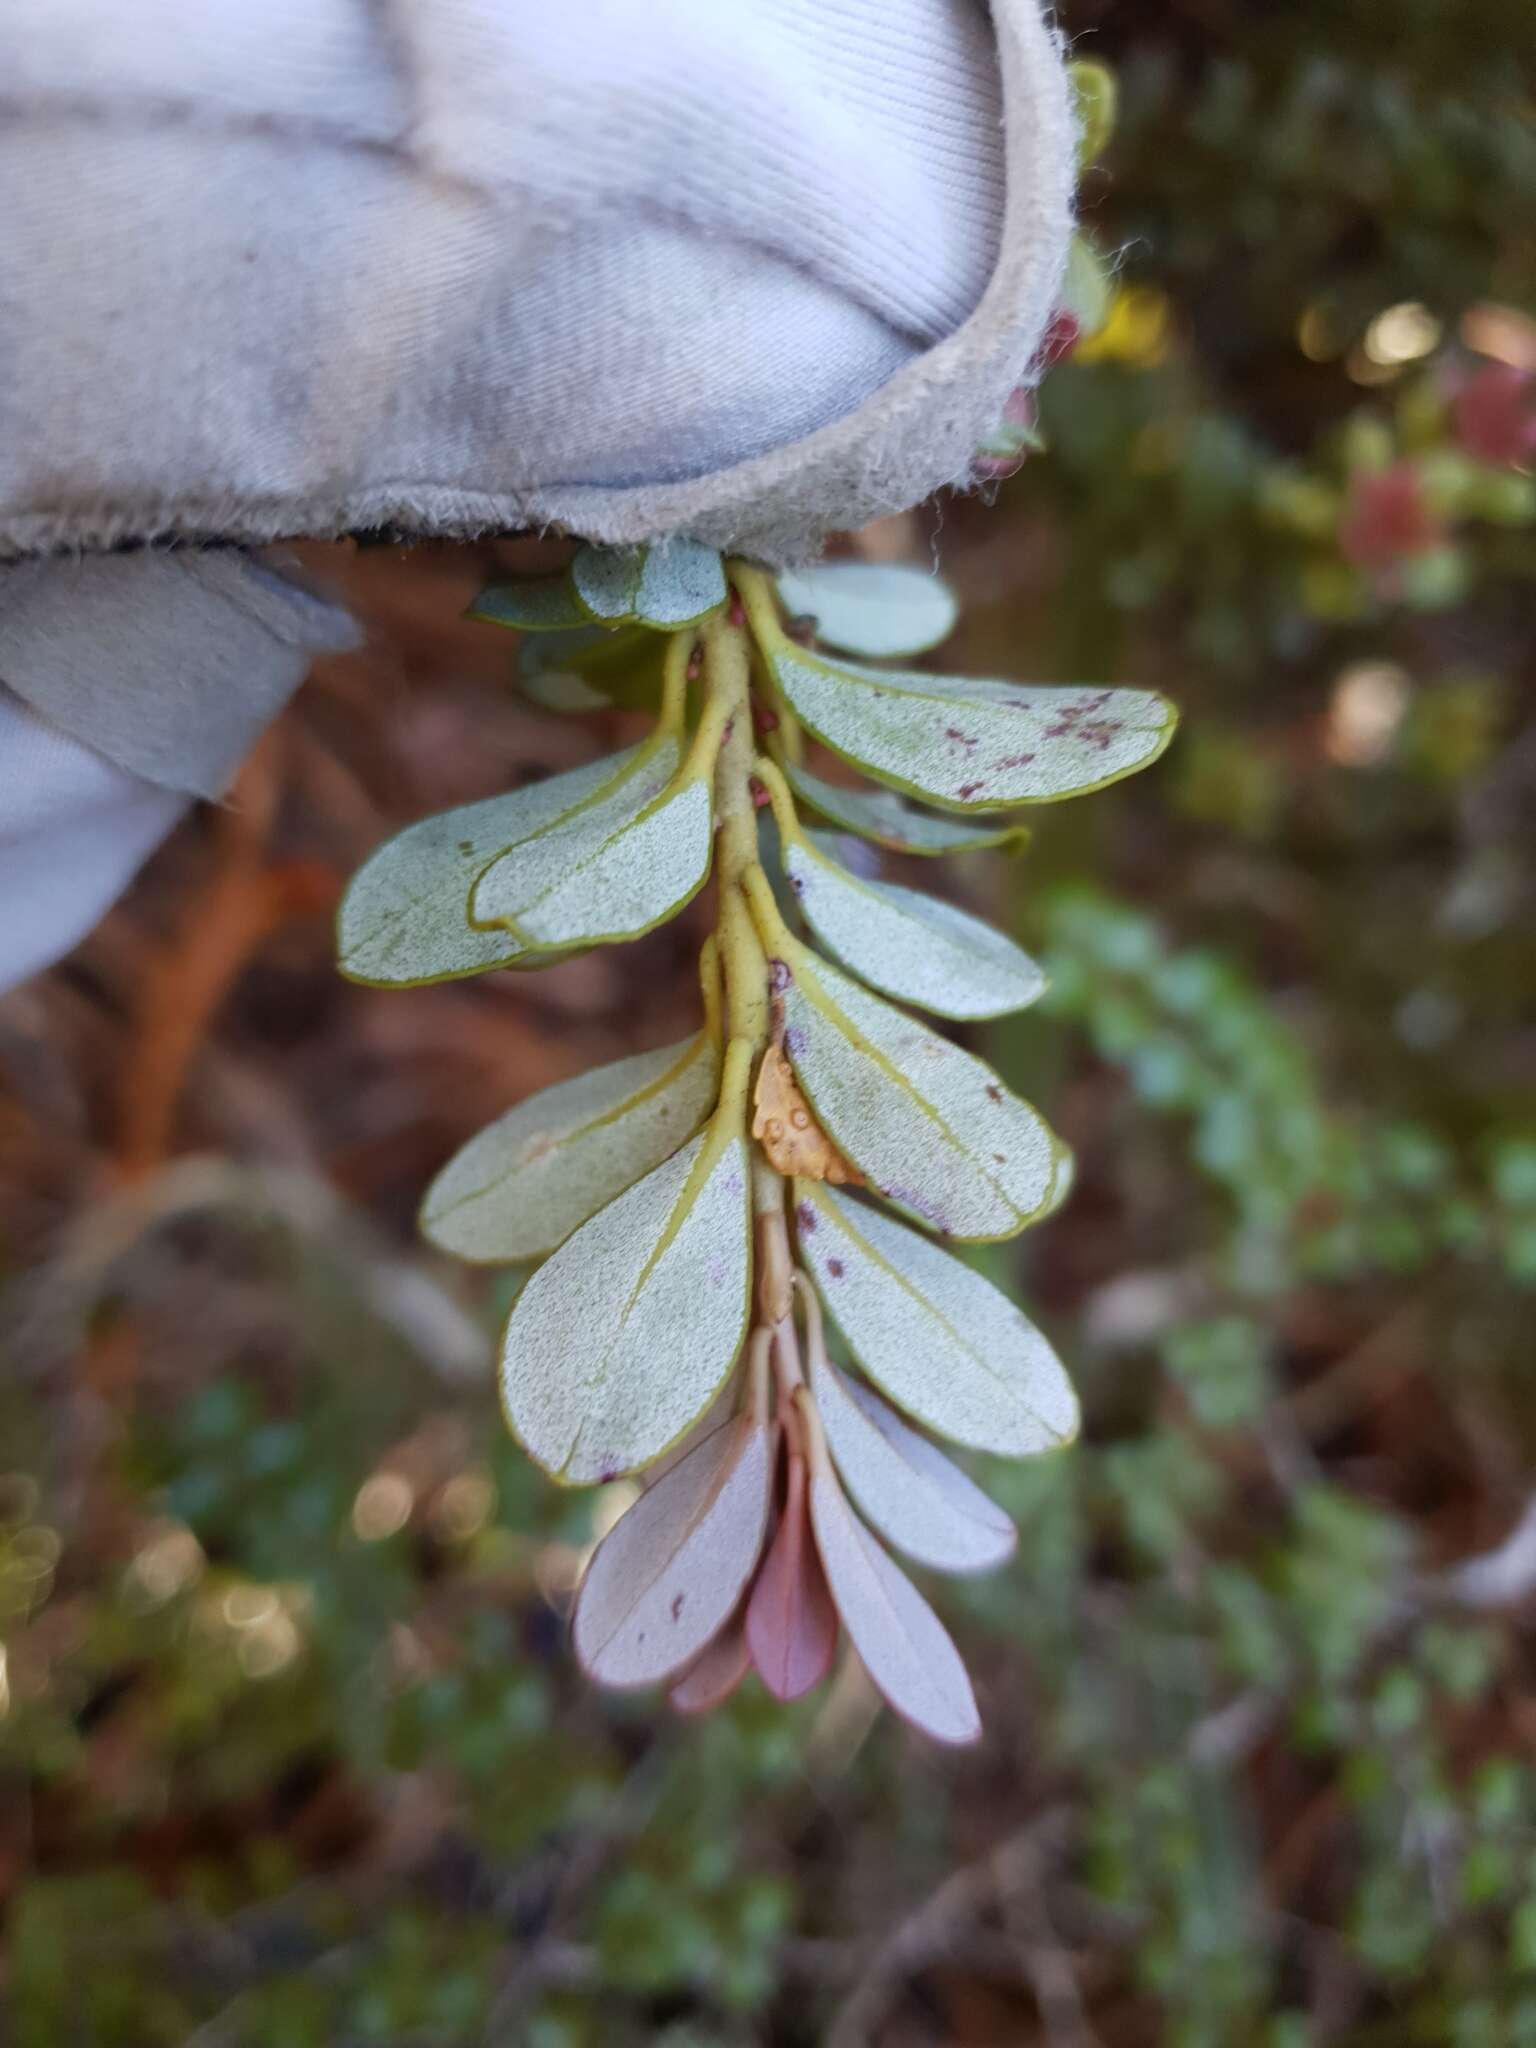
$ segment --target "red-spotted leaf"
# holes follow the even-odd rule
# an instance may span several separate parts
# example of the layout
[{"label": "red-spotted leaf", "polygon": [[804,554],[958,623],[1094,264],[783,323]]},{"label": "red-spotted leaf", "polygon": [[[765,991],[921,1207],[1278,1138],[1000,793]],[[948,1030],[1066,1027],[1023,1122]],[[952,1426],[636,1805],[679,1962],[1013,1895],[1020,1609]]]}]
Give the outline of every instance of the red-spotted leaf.
[{"label": "red-spotted leaf", "polygon": [[1029,839],[1028,828],[1011,819],[984,824],[957,817],[921,811],[890,790],[879,788],[850,788],[829,782],[787,761],[782,770],[797,797],[845,830],[894,851],[928,857],[971,851]]},{"label": "red-spotted leaf", "polygon": [[582,1583],[574,1616],[574,1644],[583,1667],[596,1682],[614,1688],[641,1687],[665,1681],[691,1664],[728,1622],[760,1555],[768,1511],[771,1435],[764,1421],[745,1416],[718,1429],[636,1501],[599,1546]]},{"label": "red-spotted leaf", "polygon": [[802,723],[843,758],[881,782],[945,808],[982,811],[1067,798],[1100,788],[1152,763],[1170,742],[1176,721],[1172,706],[1151,692],[976,680],[874,668],[811,653],[781,636],[766,649],[777,685]]}]

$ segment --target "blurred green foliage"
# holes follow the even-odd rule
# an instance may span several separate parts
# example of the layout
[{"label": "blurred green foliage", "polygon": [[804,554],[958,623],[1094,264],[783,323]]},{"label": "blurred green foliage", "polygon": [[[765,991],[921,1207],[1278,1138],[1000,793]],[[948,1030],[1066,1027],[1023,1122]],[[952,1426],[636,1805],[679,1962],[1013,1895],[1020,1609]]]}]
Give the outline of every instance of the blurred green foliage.
[{"label": "blurred green foliage", "polygon": [[[1120,254],[1120,299],[1107,334],[1042,391],[1046,448],[987,508],[945,512],[944,562],[969,593],[955,661],[1151,682],[1183,702],[1186,736],[1159,771],[1042,824],[1028,857],[964,873],[1048,959],[1054,989],[1042,1013],[987,1033],[987,1050],[1077,1143],[1077,1199],[1009,1265],[1080,1375],[1089,1427],[1072,1456],[984,1474],[1024,1531],[1018,1562],[953,1602],[990,1731],[975,1757],[937,1756],[869,1718],[857,1684],[785,1714],[751,1691],[715,1721],[682,1727],[649,1700],[593,1696],[571,1670],[561,1618],[593,1503],[544,1486],[504,1436],[487,1383],[448,1375],[358,1281],[355,1244],[223,1203],[116,1252],[63,1365],[19,1335],[0,1420],[18,1468],[0,1480],[0,1875],[8,1902],[0,2038],[21,2048],[525,2043],[534,2048],[894,2042],[1522,2048],[1536,2043],[1536,1678],[1507,1600],[1453,1564],[1495,1549],[1523,1514],[1536,1441],[1530,1391],[1536,1204],[1532,460],[1468,453],[1464,391],[1486,365],[1490,305],[1532,311],[1536,32],[1526,7],[1485,0],[1201,7],[1066,8],[1118,76],[1122,125],[1089,190],[1095,236]],[[244,1286],[283,1306],[259,1340],[210,1341],[195,1386],[148,1378],[104,1427],[87,1367],[135,1314],[184,1345],[211,1295]]]}]

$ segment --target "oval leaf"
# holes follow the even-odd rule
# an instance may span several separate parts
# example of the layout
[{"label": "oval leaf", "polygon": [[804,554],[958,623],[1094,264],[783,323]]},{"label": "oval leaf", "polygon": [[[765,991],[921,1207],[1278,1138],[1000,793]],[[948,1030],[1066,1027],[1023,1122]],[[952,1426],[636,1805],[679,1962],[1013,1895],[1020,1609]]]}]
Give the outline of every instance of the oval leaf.
[{"label": "oval leaf", "polygon": [[855,877],[836,860],[828,837],[803,833],[793,839],[781,837],[784,869],[811,929],[822,943],[861,979],[889,995],[946,1017],[966,1020],[995,1017],[1030,1006],[1045,990],[1045,977],[1035,962],[1009,938],[951,904],[898,885]]},{"label": "oval leaf", "polygon": [[529,633],[557,632],[587,625],[590,617],[578,600],[569,575],[564,572],[553,575],[511,580],[489,586],[476,597],[466,616]]},{"label": "oval leaf", "polygon": [[855,834],[893,851],[929,857],[982,849],[1030,838],[1028,828],[1016,823],[986,825],[920,811],[893,792],[884,789],[856,790],[834,785],[788,762],[782,770],[796,795],[830,821]]},{"label": "oval leaf", "polygon": [[641,624],[668,632],[700,621],[725,603],[729,592],[720,553],[683,537],[648,548],[641,573],[636,601],[636,615]]},{"label": "oval leaf", "polygon": [[[529,953],[527,942],[504,929],[482,931],[469,926],[465,907],[478,876],[500,853],[564,826],[617,789],[627,788],[647,747],[643,745],[503,795],[456,808],[419,821],[380,846],[348,885],[338,916],[339,970],[349,978],[376,986],[414,986],[504,967]],[[676,761],[676,742],[670,742],[669,762]]]},{"label": "oval leaf", "polygon": [[537,1463],[570,1485],[606,1481],[657,1460],[692,1425],[727,1378],[741,1346],[748,1310],[750,1221],[746,1145],[739,1137],[717,1146],[708,1135],[695,1141],[625,1192],[574,1233],[528,1281],[508,1322],[501,1360],[502,1396],[510,1426]]},{"label": "oval leaf", "polygon": [[710,776],[700,773],[674,781],[678,745],[671,738],[663,740],[598,802],[543,833],[527,839],[490,864],[476,881],[469,903],[470,920],[476,928],[495,926],[510,930],[530,950],[549,950],[636,937],[671,915],[695,894],[707,877],[713,839],[713,797]]},{"label": "oval leaf", "polygon": [[939,1742],[958,1745],[976,1741],[982,1729],[971,1685],[953,1642],[932,1609],[855,1517],[830,1470],[817,1472],[811,1487],[811,1513],[819,1552],[839,1615],[852,1643],[875,1685],[900,1715]]},{"label": "oval leaf", "polygon": [[662,696],[664,641],[638,628],[614,630],[589,623],[574,630],[528,637],[517,651],[521,691],[532,700],[558,710],[592,710],[612,703],[627,709],[655,710]]},{"label": "oval leaf", "polygon": [[742,1623],[739,1618],[726,1627],[671,1689],[668,1699],[676,1711],[687,1716],[700,1715],[717,1709],[734,1693],[751,1668],[751,1657]]},{"label": "oval leaf", "polygon": [[1011,805],[1059,800],[1108,785],[1156,760],[1172,738],[1176,715],[1165,699],[1143,691],[1053,687],[941,677],[831,662],[781,639],[769,650],[774,674],[793,711],[814,734],[853,765],[903,791],[948,808],[991,810]]},{"label": "oval leaf", "polygon": [[604,624],[616,625],[632,621],[646,549],[641,546],[606,547],[588,544],[582,547],[572,561],[569,574],[572,587],[585,616]]},{"label": "oval leaf", "polygon": [[769,1505],[771,1435],[765,1423],[745,1417],[717,1430],[636,1501],[597,1548],[581,1585],[572,1626],[578,1660],[593,1679],[608,1687],[631,1688],[663,1682],[692,1663],[729,1621],[761,1552]]},{"label": "oval leaf", "polygon": [[971,1447],[1019,1458],[1059,1448],[1076,1436],[1079,1419],[1076,1398],[1062,1365],[1043,1336],[999,1289],[954,1256],[900,1223],[816,1183],[795,1183],[798,1246],[823,1302],[867,1377],[901,1409],[945,1437]]},{"label": "oval leaf", "polygon": [[584,547],[571,563],[571,583],[585,614],[605,624],[636,622],[656,630],[669,632],[698,622],[725,603],[728,591],[720,554],[693,541],[679,538],[656,546]]},{"label": "oval leaf", "polygon": [[689,1041],[626,1059],[541,1091],[478,1133],[445,1166],[428,1189],[421,1212],[421,1230],[437,1246],[469,1261],[498,1263],[540,1257],[553,1250],[576,1228],[691,1138],[714,1106],[719,1084],[719,1047],[703,1032]]},{"label": "oval leaf", "polygon": [[780,597],[790,614],[813,617],[818,640],[834,648],[870,658],[916,655],[938,645],[953,630],[959,607],[953,591],[934,573],[909,565],[839,561],[781,574],[777,580]]},{"label": "oval leaf", "polygon": [[1118,86],[1115,75],[1106,65],[1091,59],[1076,59],[1067,66],[1079,130],[1078,161],[1080,167],[1091,165],[1104,153],[1112,136],[1117,116]]},{"label": "oval leaf", "polygon": [[958,1466],[909,1425],[870,1388],[851,1379],[825,1358],[812,1358],[811,1386],[831,1454],[853,1499],[878,1532],[917,1563],[958,1575],[987,1571],[1004,1562],[1016,1546],[1016,1531],[1010,1519]]},{"label": "oval leaf", "polygon": [[792,957],[776,963],[785,1020],[784,1047],[818,1123],[879,1193],[942,1234],[973,1241],[1012,1237],[1054,1204],[1065,1151],[1033,1108],[1005,1089],[989,1066],[867,992],[779,932],[775,943]]},{"label": "oval leaf", "polygon": [[806,1466],[803,1456],[791,1458],[786,1497],[772,1545],[752,1588],[745,1614],[745,1634],[752,1661],[770,1693],[783,1703],[798,1699],[821,1682],[831,1667],[838,1635],[837,1616],[812,1537],[807,1504]]},{"label": "oval leaf", "polygon": [[609,708],[613,699],[586,681],[579,673],[558,668],[526,668],[520,670],[521,693],[526,699],[544,709],[564,713],[583,713]]},{"label": "oval leaf", "polygon": [[1107,323],[1114,297],[1114,284],[1103,260],[1088,239],[1079,233],[1072,237],[1061,294],[1062,309],[1073,318],[1082,337],[1088,339],[1101,332]]}]

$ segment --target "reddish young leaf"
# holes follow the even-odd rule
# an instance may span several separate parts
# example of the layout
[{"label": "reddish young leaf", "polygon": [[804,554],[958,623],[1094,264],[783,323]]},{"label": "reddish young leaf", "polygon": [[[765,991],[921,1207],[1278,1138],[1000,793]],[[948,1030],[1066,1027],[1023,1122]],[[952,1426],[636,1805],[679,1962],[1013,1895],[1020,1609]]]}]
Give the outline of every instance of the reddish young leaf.
[{"label": "reddish young leaf", "polygon": [[742,1622],[737,1620],[729,1624],[670,1690],[669,1699],[676,1712],[691,1717],[710,1712],[724,1703],[735,1691],[751,1667],[752,1660]]},{"label": "reddish young leaf", "polygon": [[838,1632],[837,1616],[812,1537],[807,1506],[806,1468],[803,1456],[790,1457],[786,1498],[772,1545],[753,1585],[747,1604],[745,1630],[752,1661],[771,1693],[782,1702],[799,1698],[820,1682],[830,1668]]}]

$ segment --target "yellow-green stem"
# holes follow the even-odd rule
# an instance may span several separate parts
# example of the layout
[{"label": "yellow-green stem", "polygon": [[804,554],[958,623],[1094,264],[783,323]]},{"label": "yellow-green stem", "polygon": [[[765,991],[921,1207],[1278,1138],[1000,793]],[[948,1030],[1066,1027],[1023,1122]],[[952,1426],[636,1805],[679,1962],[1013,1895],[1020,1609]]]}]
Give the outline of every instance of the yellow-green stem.
[{"label": "yellow-green stem", "polygon": [[756,809],[751,784],[754,744],[750,713],[748,644],[745,629],[722,618],[712,622],[705,632],[705,671],[710,701],[724,712],[728,722],[716,769],[716,871],[718,891],[717,936],[724,975],[730,1037],[750,1043],[755,1055],[767,1044],[770,1022],[766,959],[743,894],[743,878],[758,864]]}]

